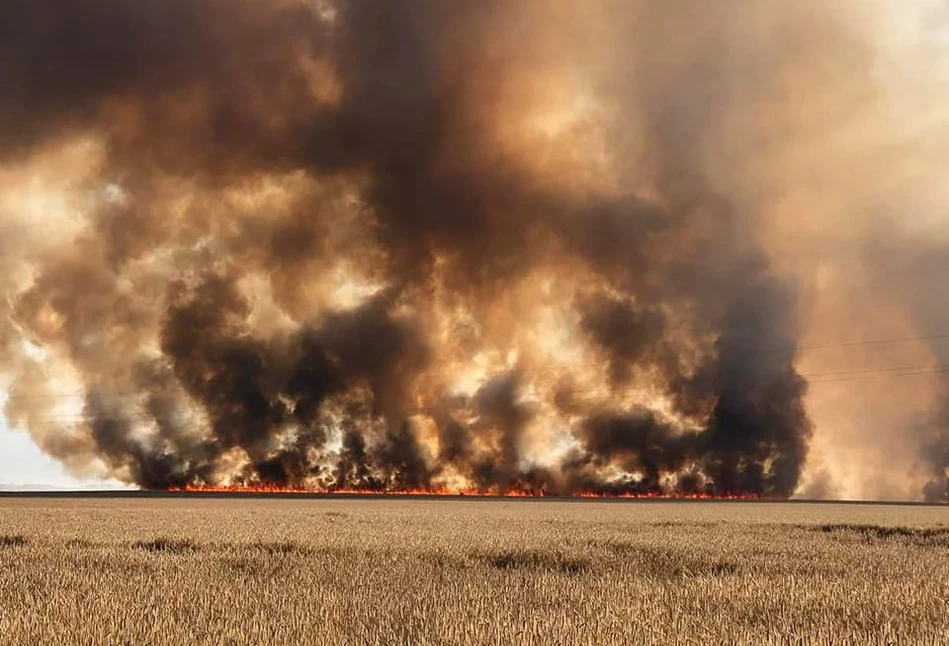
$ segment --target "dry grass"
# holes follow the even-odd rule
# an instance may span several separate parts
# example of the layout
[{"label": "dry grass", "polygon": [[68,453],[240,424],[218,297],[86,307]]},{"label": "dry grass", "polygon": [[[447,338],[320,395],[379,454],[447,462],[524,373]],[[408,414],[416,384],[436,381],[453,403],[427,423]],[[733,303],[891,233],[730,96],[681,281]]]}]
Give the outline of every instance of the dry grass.
[{"label": "dry grass", "polygon": [[493,501],[101,500],[0,499],[0,645],[33,645],[418,644],[837,644],[949,644],[949,508],[729,503],[636,503]]}]

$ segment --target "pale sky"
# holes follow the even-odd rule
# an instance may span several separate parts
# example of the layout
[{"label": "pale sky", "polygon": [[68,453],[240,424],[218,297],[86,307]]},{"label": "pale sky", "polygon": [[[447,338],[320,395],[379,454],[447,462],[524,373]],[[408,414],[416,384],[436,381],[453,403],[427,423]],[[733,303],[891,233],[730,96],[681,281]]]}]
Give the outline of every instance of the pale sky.
[{"label": "pale sky", "polygon": [[106,481],[98,479],[80,479],[70,476],[59,463],[42,453],[26,432],[10,430],[0,414],[0,489],[13,487],[20,488],[47,487],[63,488],[114,487],[122,485],[114,481]]},{"label": "pale sky", "polygon": [[0,487],[12,485],[23,486],[35,485],[65,487],[81,486],[85,483],[69,476],[60,465],[39,450],[26,433],[10,431],[0,417]]}]

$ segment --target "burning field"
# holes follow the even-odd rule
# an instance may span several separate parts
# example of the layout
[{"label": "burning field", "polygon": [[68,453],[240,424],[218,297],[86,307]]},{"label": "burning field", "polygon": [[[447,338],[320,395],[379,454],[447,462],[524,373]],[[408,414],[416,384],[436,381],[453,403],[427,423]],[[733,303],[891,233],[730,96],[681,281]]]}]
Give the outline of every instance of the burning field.
[{"label": "burning field", "polygon": [[619,0],[3,0],[0,22],[0,443],[22,432],[72,478],[138,489],[126,497],[0,498],[0,644],[361,644],[938,644],[949,634],[949,506],[811,506],[789,498],[949,502],[949,183],[949,11],[944,2]]},{"label": "burning field", "polygon": [[808,8],[777,2],[683,3],[673,11],[653,2],[214,0],[16,0],[4,2],[0,51],[0,377],[7,421],[77,476],[113,478],[145,489],[224,488],[389,492],[730,497],[842,496],[945,499],[949,459],[944,372],[949,316],[940,281],[949,267],[949,231],[945,226],[943,95],[924,79],[944,74],[945,54],[933,33],[938,8],[834,2]]},{"label": "burning field", "polygon": [[0,644],[7,646],[57,646],[266,644],[272,646],[431,644],[506,645],[779,646],[942,646],[949,631],[949,513],[944,506],[851,505],[798,503],[573,501],[346,498],[300,500],[283,495],[264,499],[180,496],[167,498],[0,498]]}]

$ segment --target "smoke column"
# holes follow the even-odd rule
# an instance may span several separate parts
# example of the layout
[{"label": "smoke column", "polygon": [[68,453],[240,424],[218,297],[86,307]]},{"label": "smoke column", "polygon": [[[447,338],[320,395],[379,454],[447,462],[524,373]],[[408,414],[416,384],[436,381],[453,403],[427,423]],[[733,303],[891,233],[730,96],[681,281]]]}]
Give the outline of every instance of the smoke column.
[{"label": "smoke column", "polygon": [[[75,473],[105,475],[148,488],[240,484],[339,489],[579,493],[807,494],[942,498],[949,464],[949,392],[937,377],[888,383],[881,390],[807,375],[877,367],[873,346],[856,346],[837,357],[815,356],[808,341],[949,334],[940,278],[949,268],[946,192],[936,170],[945,163],[944,91],[925,79],[948,78],[937,4],[906,10],[860,3],[680,2],[673,8],[652,2],[208,0],[11,0],[0,11],[0,366],[7,419]],[[949,363],[949,342],[913,345],[912,365]]]}]

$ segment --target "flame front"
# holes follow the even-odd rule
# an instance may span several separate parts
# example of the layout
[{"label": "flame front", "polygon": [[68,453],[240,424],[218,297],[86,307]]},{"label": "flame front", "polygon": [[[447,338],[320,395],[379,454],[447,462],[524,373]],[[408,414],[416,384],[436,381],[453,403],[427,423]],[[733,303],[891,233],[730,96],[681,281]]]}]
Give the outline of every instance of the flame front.
[{"label": "flame front", "polygon": [[[245,483],[225,485],[201,485],[193,484],[180,487],[171,487],[168,491],[175,493],[268,494],[317,494],[337,496],[418,496],[524,498],[540,498],[551,497],[542,489],[510,489],[506,490],[494,489],[406,489],[398,490],[336,489],[317,489],[271,485],[263,483]],[[764,500],[761,495],[749,493],[737,493],[716,495],[703,493],[685,493],[676,491],[636,493],[606,493],[580,491],[568,493],[557,497],[592,499],[669,500],[742,500],[747,501]]]}]

